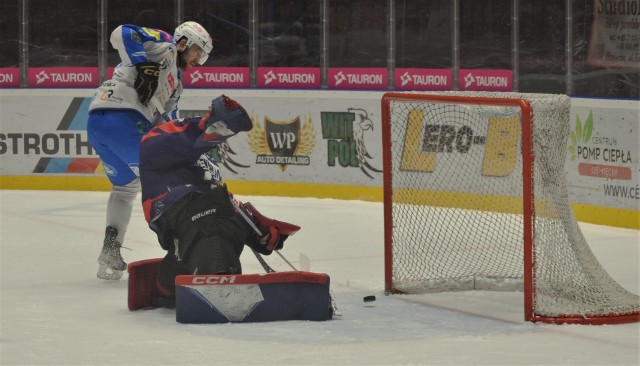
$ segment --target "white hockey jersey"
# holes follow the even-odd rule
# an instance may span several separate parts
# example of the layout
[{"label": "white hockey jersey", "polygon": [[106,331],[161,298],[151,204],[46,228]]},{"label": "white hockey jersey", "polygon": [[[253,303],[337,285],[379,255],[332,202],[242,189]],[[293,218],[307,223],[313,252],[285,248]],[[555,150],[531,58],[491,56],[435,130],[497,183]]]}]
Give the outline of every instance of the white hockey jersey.
[{"label": "white hockey jersey", "polygon": [[157,62],[160,66],[160,75],[157,89],[154,95],[163,106],[167,114],[173,119],[179,118],[178,101],[183,90],[181,71],[177,68],[177,49],[172,36],[166,32],[159,30],[127,24],[120,26],[113,31],[110,38],[111,44],[118,52],[122,62],[116,67],[112,78],[103,82],[96,91],[89,107],[89,111],[97,109],[131,109],[140,111],[153,125],[164,122],[163,116],[159,114],[151,102],[144,106],[139,100],[138,95],[133,86],[137,76],[136,64],[143,62]]}]

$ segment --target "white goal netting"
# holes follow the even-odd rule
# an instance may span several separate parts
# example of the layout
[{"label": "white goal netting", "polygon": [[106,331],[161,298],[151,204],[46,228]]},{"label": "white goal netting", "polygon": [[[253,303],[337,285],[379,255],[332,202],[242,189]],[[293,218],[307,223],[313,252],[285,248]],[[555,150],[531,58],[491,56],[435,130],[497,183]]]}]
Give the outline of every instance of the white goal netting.
[{"label": "white goal netting", "polygon": [[[388,106],[385,137],[385,206],[387,217],[387,263],[387,288],[397,292],[417,293],[475,289],[502,290],[525,289],[525,308],[530,305],[533,318],[593,318],[613,316],[637,316],[640,312],[640,298],[624,289],[609,276],[592,253],[577,224],[568,198],[564,168],[569,132],[570,99],[566,96],[537,94],[448,92],[445,99],[432,100],[419,93],[390,93],[386,98]],[[504,99],[525,100],[529,103],[501,103]]]}]

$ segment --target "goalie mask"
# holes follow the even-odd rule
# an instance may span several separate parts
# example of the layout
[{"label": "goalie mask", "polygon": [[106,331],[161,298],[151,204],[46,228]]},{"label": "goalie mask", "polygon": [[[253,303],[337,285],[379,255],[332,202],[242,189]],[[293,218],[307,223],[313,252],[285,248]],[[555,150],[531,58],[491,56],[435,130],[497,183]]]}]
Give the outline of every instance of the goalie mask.
[{"label": "goalie mask", "polygon": [[177,27],[174,33],[174,40],[178,43],[182,38],[186,38],[186,50],[188,50],[194,45],[198,46],[202,51],[198,59],[198,64],[203,65],[207,60],[212,49],[212,39],[208,32],[199,24],[192,21],[183,23]]}]

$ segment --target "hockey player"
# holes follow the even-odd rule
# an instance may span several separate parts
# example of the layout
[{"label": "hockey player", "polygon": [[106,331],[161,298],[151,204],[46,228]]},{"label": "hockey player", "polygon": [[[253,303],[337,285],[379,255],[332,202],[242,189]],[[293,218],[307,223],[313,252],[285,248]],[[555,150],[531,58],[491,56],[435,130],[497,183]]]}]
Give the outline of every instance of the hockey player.
[{"label": "hockey player", "polygon": [[[155,127],[142,139],[140,155],[140,172],[144,213],[151,229],[157,234],[159,243],[167,253],[159,265],[157,283],[160,294],[171,298],[175,288],[174,281],[177,274],[242,274],[240,257],[245,244],[260,253],[268,255],[274,250],[281,249],[287,237],[300,228],[296,226],[261,216],[250,203],[244,204],[236,200],[230,195],[222,181],[220,170],[216,162],[207,152],[239,132],[252,130],[252,122],[244,108],[233,100],[223,95],[213,100],[210,111],[201,118],[191,118],[174,120]],[[260,229],[260,236],[252,229],[252,225]]]},{"label": "hockey player", "polygon": [[[183,90],[182,81],[184,71],[193,66],[204,64],[212,49],[212,39],[203,27],[194,22],[185,22],[176,28],[173,36],[165,31],[130,25],[121,25],[112,32],[110,39],[112,46],[117,50],[122,61],[116,68],[112,78],[104,82],[96,91],[90,105],[87,129],[89,141],[99,155],[112,188],[107,205],[105,238],[99,258],[98,279],[119,280],[127,265],[119,252],[130,220],[133,202],[140,188],[139,175],[139,150],[141,137],[155,125],[166,119],[178,117],[178,101]],[[161,115],[156,108],[168,112],[169,116]]]}]

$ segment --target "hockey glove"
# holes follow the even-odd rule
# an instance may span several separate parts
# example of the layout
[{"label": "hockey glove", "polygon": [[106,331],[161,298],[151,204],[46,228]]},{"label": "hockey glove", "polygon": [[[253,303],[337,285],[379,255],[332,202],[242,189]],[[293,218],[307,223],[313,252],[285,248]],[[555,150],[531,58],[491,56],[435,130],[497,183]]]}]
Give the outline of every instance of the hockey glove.
[{"label": "hockey glove", "polygon": [[144,62],[135,65],[138,72],[136,79],[134,83],[134,88],[138,95],[140,102],[145,105],[151,100],[158,86],[158,79],[160,75],[160,71],[159,64],[152,62]]},{"label": "hockey glove", "polygon": [[253,126],[252,122],[245,109],[239,103],[224,95],[213,99],[210,111],[203,116],[199,122],[199,126],[204,132],[196,143],[196,147],[207,145],[213,147],[239,132],[251,130]]},{"label": "hockey glove", "polygon": [[279,250],[283,248],[284,242],[288,237],[295,234],[300,228],[299,226],[292,224],[268,218],[255,209],[255,208],[249,201],[243,205],[245,209],[252,214],[255,223],[262,233],[262,236],[257,237],[257,246],[251,246],[263,254],[269,254],[274,250]]},{"label": "hockey glove", "polygon": [[283,248],[284,242],[288,237],[289,235],[281,234],[276,227],[270,226],[268,228],[268,232],[259,238],[259,244],[266,249],[269,253],[275,250],[279,250]]}]

